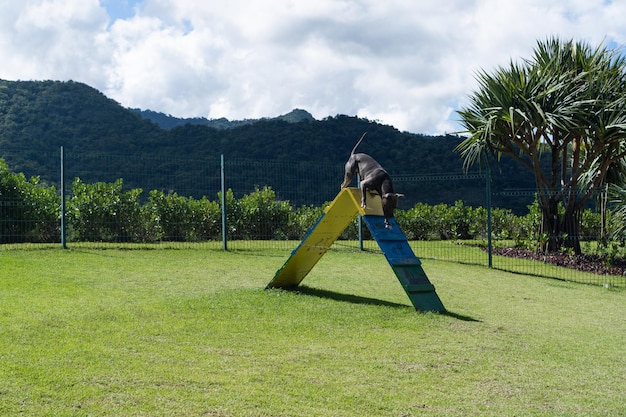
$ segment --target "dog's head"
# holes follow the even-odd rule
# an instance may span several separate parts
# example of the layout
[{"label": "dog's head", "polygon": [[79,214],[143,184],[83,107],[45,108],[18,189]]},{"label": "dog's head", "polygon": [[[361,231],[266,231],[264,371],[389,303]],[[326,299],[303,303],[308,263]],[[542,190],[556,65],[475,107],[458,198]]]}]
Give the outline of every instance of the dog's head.
[{"label": "dog's head", "polygon": [[394,215],[394,211],[397,206],[398,200],[400,197],[404,197],[404,194],[394,193],[385,193],[381,198],[382,206],[385,219],[392,218]]}]

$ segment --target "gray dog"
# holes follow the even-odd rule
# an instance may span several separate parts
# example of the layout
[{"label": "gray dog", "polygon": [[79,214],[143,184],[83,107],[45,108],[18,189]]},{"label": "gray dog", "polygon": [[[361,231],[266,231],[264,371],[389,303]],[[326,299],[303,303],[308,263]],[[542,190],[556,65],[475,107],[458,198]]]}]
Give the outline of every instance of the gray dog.
[{"label": "gray dog", "polygon": [[343,189],[349,185],[355,173],[358,173],[360,177],[360,186],[362,199],[361,204],[364,209],[366,206],[366,190],[378,193],[381,198],[382,206],[385,219],[385,227],[390,229],[389,218],[393,218],[393,212],[397,206],[398,198],[405,196],[394,192],[392,182],[389,175],[380,164],[375,161],[371,156],[363,153],[355,153],[357,148],[365,137],[365,132],[354,147],[348,160],[345,165],[345,175],[344,180],[340,187]]}]

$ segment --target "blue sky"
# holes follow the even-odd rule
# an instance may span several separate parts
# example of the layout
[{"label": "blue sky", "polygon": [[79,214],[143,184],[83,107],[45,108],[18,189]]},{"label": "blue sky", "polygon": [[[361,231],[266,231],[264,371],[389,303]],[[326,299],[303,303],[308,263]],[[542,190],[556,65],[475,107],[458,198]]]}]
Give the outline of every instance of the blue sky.
[{"label": "blue sky", "polygon": [[102,0],[101,5],[107,10],[108,14],[112,21],[119,19],[127,19],[133,17],[135,14],[135,6],[141,3],[141,0]]},{"label": "blue sky", "polygon": [[86,83],[127,107],[149,109],[177,116],[239,119],[276,116],[301,107],[318,119],[339,114],[353,115],[379,121],[410,132],[433,134],[458,131],[457,112],[476,86],[474,75],[480,68],[488,71],[513,59],[529,57],[538,40],[551,36],[587,41],[594,46],[602,42],[617,47],[626,45],[626,1],[586,0],[444,0],[312,0],[239,0],[217,1],[179,0],[26,0],[0,3],[0,80],[72,80]]}]

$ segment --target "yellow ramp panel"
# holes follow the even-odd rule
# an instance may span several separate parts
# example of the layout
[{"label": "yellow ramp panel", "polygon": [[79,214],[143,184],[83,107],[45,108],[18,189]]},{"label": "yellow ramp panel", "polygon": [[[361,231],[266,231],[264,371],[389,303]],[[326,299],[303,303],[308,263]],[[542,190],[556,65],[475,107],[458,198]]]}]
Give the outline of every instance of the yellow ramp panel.
[{"label": "yellow ramp panel", "polygon": [[343,190],[349,192],[351,196],[353,201],[356,206],[359,213],[364,216],[367,215],[371,215],[384,216],[382,205],[381,197],[377,194],[373,194],[368,192],[366,202],[368,207],[364,208],[361,207],[361,194],[359,189],[355,188],[348,188]]},{"label": "yellow ramp panel", "polygon": [[379,205],[378,209],[382,214],[382,209],[379,196],[377,202],[373,195],[368,195],[368,201],[372,201],[369,208],[364,209],[360,207],[360,191],[355,188],[347,188],[342,190],[325,210],[325,212],[307,234],[299,245],[293,252],[282,268],[277,271],[274,277],[266,288],[292,288],[298,286],[319,260],[327,251],[350,223],[359,213],[363,214],[377,211],[375,206]]}]

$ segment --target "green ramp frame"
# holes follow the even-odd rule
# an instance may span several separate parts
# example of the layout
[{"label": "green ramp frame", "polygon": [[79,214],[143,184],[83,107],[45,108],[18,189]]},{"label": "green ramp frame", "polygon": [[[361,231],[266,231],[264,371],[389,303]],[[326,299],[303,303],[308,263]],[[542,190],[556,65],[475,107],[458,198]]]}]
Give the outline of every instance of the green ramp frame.
[{"label": "green ramp frame", "polygon": [[326,208],[324,213],[312,227],[282,267],[278,270],[266,289],[276,288],[291,289],[296,288],[357,215],[361,214],[364,222],[382,251],[399,281],[416,310],[423,311],[442,312],[446,311],[433,286],[423,270],[420,261],[415,255],[408,243],[407,239],[394,219],[390,219],[391,228],[386,228],[379,195],[368,194],[368,208],[362,208],[360,204],[361,196],[358,188],[346,188],[341,190],[331,204]]}]

